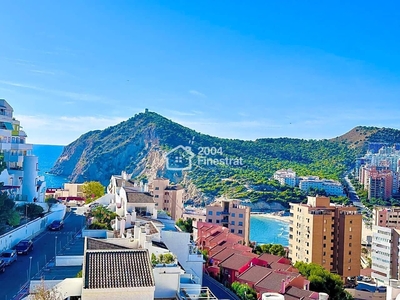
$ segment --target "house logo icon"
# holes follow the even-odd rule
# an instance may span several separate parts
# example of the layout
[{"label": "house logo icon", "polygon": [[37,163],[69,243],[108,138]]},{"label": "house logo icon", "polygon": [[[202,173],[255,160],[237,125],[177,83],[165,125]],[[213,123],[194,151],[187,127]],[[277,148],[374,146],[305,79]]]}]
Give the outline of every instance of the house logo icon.
[{"label": "house logo icon", "polygon": [[181,171],[190,170],[192,167],[192,160],[195,155],[191,150],[191,147],[187,147],[180,145],[171,150],[165,155],[166,157],[166,169],[168,170],[177,171]]}]

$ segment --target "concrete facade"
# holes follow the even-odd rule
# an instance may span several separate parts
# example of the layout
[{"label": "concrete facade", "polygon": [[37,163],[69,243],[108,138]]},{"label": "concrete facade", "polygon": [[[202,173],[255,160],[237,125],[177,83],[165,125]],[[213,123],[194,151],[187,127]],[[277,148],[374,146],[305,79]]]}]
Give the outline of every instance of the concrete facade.
[{"label": "concrete facade", "polygon": [[229,229],[231,233],[242,236],[246,245],[249,244],[250,226],[250,208],[246,206],[240,205],[241,201],[232,199],[220,199],[212,204],[206,207],[206,221],[209,223],[220,225],[225,227]]},{"label": "concrete facade", "polygon": [[290,204],[290,215],[289,256],[293,262],[302,261],[309,263],[316,263],[322,266],[329,271],[337,272],[341,277],[355,276],[359,275],[360,269],[362,215],[358,213],[355,207],[337,206],[331,206],[329,197],[308,197],[308,204]]},{"label": "concrete facade", "polygon": [[183,208],[184,190],[181,186],[177,185],[169,185],[169,179],[161,178],[157,178],[153,180],[150,191],[152,193],[157,210],[162,210],[166,212],[170,215],[173,220],[177,220],[183,217]]}]

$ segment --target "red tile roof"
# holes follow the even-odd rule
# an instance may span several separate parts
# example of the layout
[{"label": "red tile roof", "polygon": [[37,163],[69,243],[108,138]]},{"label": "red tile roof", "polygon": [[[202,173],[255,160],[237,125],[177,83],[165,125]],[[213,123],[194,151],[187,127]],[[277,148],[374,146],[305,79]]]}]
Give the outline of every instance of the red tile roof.
[{"label": "red tile roof", "polygon": [[254,265],[247,270],[243,273],[239,275],[237,279],[240,280],[253,283],[254,284],[261,280],[272,272],[274,270],[272,270],[268,268],[256,265]]},{"label": "red tile roof", "polygon": [[259,259],[266,261],[269,264],[273,264],[271,263],[277,262],[281,259],[283,258],[279,256],[266,253],[259,255]]},{"label": "red tile roof", "polygon": [[287,288],[285,294],[285,300],[288,299],[311,299],[312,294],[314,294],[314,292],[306,290],[302,290],[302,289],[295,287],[291,286]]},{"label": "red tile roof", "polygon": [[285,264],[276,262],[272,262],[274,263],[270,263],[270,266],[272,269],[286,271],[293,271],[294,268],[290,265]]},{"label": "red tile roof", "polygon": [[230,256],[218,265],[224,268],[238,271],[241,268],[252,260],[252,257],[234,253],[236,254],[234,254]]},{"label": "red tile roof", "polygon": [[260,281],[255,284],[255,288],[259,288],[273,292],[277,292],[279,293],[281,289],[282,281],[287,279],[288,278],[290,282],[293,278],[299,276],[299,274],[295,274],[298,276],[294,276],[295,273],[285,272],[280,272],[274,271]]}]

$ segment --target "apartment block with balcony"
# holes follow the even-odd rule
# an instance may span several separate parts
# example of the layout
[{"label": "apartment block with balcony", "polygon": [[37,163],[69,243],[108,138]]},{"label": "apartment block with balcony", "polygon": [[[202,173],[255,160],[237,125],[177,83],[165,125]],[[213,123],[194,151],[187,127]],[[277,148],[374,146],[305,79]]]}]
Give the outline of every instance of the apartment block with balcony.
[{"label": "apartment block with balcony", "polygon": [[350,276],[359,276],[360,268],[362,215],[358,213],[355,207],[339,206],[331,205],[329,197],[316,196],[318,197],[308,197],[308,204],[297,204],[291,203],[290,208],[290,216],[289,255],[293,262],[302,261],[309,263],[316,263],[322,266],[329,271],[337,273],[344,278]]},{"label": "apartment block with balcony", "polygon": [[378,226],[392,228],[400,228],[400,207],[395,207],[389,206],[391,207],[380,206],[376,206],[373,210],[373,225]]},{"label": "apartment block with balcony", "polygon": [[38,175],[38,158],[32,155],[32,151],[33,145],[26,143],[27,134],[22,129],[20,122],[13,117],[13,109],[9,103],[4,99],[0,99],[0,151],[4,158],[6,168],[0,175],[0,180],[3,184],[3,190],[7,192],[11,198],[18,201],[37,202],[43,202],[45,197],[46,187],[44,177]]},{"label": "apartment block with balcony", "polygon": [[299,182],[299,178],[296,176],[296,172],[291,169],[283,169],[276,171],[273,176],[274,179],[278,181],[282,185],[287,185],[293,187],[297,186]]},{"label": "apartment block with balcony", "polygon": [[184,195],[184,188],[179,185],[169,185],[169,179],[163,178],[155,178],[150,186],[150,190],[152,194],[158,210],[162,210],[170,214],[173,220],[177,220],[183,217],[183,213],[184,209],[183,207]]},{"label": "apartment block with balcony", "polygon": [[223,227],[229,228],[230,232],[242,237],[247,245],[249,243],[250,225],[250,208],[246,206],[240,205],[241,201],[234,199],[225,199],[221,198],[212,204],[206,207],[206,219],[208,223],[210,223],[225,226]]},{"label": "apartment block with balcony", "polygon": [[375,207],[373,213],[372,242],[371,254],[372,262],[372,271],[371,276],[378,282],[388,285],[392,279],[396,280],[400,280],[400,207]]}]

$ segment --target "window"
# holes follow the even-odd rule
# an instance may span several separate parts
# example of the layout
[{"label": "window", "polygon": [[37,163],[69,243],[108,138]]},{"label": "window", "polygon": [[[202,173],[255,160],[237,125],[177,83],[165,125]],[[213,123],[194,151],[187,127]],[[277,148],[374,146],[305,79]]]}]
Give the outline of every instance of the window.
[{"label": "window", "polygon": [[323,244],[323,247],[326,248],[326,244]]},{"label": "window", "polygon": [[349,255],[351,255],[351,251],[349,251]]},{"label": "window", "polygon": [[235,213],[231,213],[231,216],[234,217],[235,217]]},{"label": "window", "polygon": [[242,234],[243,233],[242,230],[238,230],[238,234]]},{"label": "window", "polygon": [[219,212],[218,210],[216,213],[217,216],[220,216],[221,214],[220,210]]},{"label": "window", "polygon": [[239,218],[243,218],[243,214],[239,214]]},{"label": "window", "polygon": [[216,223],[220,223],[220,220],[216,220]]},{"label": "window", "polygon": [[155,190],[159,190],[159,187],[155,187]]},{"label": "window", "polygon": [[350,222],[351,225],[353,223],[351,219]]},{"label": "window", "polygon": [[349,247],[353,246],[352,245],[352,243],[349,243]]},{"label": "window", "polygon": [[352,239],[352,235],[349,235],[349,239]]},{"label": "window", "polygon": [[212,219],[208,219],[208,222],[211,223],[212,223]]},{"label": "window", "polygon": [[323,239],[326,240],[326,236],[324,236]]},{"label": "window", "polygon": [[231,221],[231,225],[235,225],[235,221]]},{"label": "window", "polygon": [[243,222],[239,222],[238,224],[239,226],[243,226]]},{"label": "window", "polygon": [[233,233],[234,233],[234,229],[231,229],[230,232]]},{"label": "window", "polygon": [[159,198],[159,195],[155,195],[155,198]]},{"label": "window", "polygon": [[213,213],[214,212],[210,211],[209,210],[208,215],[213,215]]}]

